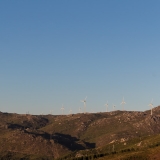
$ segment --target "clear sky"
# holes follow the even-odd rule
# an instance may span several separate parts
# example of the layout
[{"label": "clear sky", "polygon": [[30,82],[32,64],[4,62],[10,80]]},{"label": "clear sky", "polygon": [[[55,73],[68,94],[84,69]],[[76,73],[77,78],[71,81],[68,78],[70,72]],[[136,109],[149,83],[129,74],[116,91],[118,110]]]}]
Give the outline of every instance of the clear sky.
[{"label": "clear sky", "polygon": [[160,21],[160,0],[134,0],[130,1],[124,0],[49,0],[28,0],[24,1],[18,0],[13,1],[7,0],[1,0],[0,3],[0,111],[5,112],[24,113],[28,112],[34,114],[48,114],[52,109],[54,114],[62,114],[60,109],[64,104],[65,114],[68,114],[70,109],[76,114],[81,106],[83,110],[83,103],[79,101],[82,100],[87,96],[87,112],[101,112],[106,110],[104,105],[108,100],[109,110],[112,110],[112,105],[115,104],[118,111],[122,109],[121,103],[123,96],[126,103],[125,110],[137,110],[142,111],[150,109],[148,105],[153,97],[153,105],[156,106],[160,104],[159,98],[160,94]]}]

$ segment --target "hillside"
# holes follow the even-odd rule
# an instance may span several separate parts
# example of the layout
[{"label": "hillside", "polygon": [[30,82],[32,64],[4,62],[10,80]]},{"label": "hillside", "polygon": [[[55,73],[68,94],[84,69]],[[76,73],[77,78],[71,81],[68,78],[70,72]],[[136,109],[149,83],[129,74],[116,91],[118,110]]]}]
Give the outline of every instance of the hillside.
[{"label": "hillside", "polygon": [[10,113],[4,113],[0,112],[0,159],[58,159],[75,159],[75,157],[79,158],[86,156],[92,156],[92,159],[99,158],[104,160],[107,155],[107,159],[117,159],[117,157],[124,159],[132,155],[135,156],[144,157],[147,159],[152,159],[155,155],[157,160],[160,156],[158,151],[160,142],[160,106],[153,108],[153,115],[151,116],[149,111],[142,112],[130,111],[119,111],[99,113],[74,114],[70,115],[22,115]]}]

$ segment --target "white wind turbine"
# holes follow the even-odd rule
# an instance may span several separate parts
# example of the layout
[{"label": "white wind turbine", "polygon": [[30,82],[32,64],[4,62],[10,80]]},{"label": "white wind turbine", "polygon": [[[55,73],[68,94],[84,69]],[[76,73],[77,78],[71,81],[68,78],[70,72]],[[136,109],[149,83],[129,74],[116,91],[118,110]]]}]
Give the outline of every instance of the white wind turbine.
[{"label": "white wind turbine", "polygon": [[62,116],[64,112],[64,107],[63,104],[61,108],[62,112]]},{"label": "white wind turbine", "polygon": [[113,103],[113,111],[115,111],[115,107],[116,107]]},{"label": "white wind turbine", "polygon": [[121,103],[122,107],[123,106],[122,110],[124,110],[124,104],[126,104],[125,100],[124,102],[124,96],[123,99]]},{"label": "white wind turbine", "polygon": [[148,106],[152,107],[151,108],[151,115],[152,115],[153,103],[152,104],[153,100],[153,97],[151,101],[151,102]]},{"label": "white wind turbine", "polygon": [[80,101],[84,103],[84,113],[86,113],[86,103],[87,95],[86,98],[83,100]]},{"label": "white wind turbine", "polygon": [[70,109],[69,112],[69,114],[72,114],[72,109]]},{"label": "white wind turbine", "polygon": [[106,104],[105,103],[106,108],[106,112],[108,112],[108,100]]},{"label": "white wind turbine", "polygon": [[53,110],[50,110],[50,114],[52,115],[53,114]]},{"label": "white wind turbine", "polygon": [[79,113],[83,113],[81,111],[81,108],[79,108]]}]

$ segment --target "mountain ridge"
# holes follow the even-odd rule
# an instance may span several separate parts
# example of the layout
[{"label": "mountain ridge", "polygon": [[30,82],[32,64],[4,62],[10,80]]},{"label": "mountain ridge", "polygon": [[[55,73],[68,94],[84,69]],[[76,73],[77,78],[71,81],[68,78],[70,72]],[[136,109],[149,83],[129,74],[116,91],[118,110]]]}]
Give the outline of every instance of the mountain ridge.
[{"label": "mountain ridge", "polygon": [[17,156],[25,158],[34,159],[38,159],[42,158],[47,159],[54,159],[59,158],[75,153],[86,151],[96,150],[100,149],[103,150],[106,146],[115,144],[115,146],[121,144],[121,148],[125,148],[133,140],[138,139],[138,142],[141,147],[140,139],[151,136],[155,136],[160,134],[160,106],[158,106],[153,109],[153,115],[151,115],[149,110],[143,112],[137,111],[117,111],[97,113],[82,113],[66,115],[35,115],[23,114],[7,113],[0,112],[0,154],[9,155],[12,157]]}]

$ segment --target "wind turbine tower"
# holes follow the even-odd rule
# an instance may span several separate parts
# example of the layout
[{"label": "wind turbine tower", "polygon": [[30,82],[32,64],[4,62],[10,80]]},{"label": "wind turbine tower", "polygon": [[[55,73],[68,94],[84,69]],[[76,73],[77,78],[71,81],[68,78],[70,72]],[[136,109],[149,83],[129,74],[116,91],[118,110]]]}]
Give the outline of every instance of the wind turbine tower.
[{"label": "wind turbine tower", "polygon": [[53,114],[53,110],[50,110],[50,114],[52,115]]},{"label": "wind turbine tower", "polygon": [[122,107],[122,110],[124,110],[124,104],[126,104],[125,100],[124,102],[124,96],[123,99],[121,103]]},{"label": "wind turbine tower", "polygon": [[153,107],[153,102],[152,104],[153,100],[153,98],[151,102],[149,105],[151,108],[151,116],[153,113],[152,111]]},{"label": "wind turbine tower", "polygon": [[81,108],[79,108],[79,113],[81,113]]},{"label": "wind turbine tower", "polygon": [[115,107],[116,107],[113,103],[113,111],[115,111]]},{"label": "wind turbine tower", "polygon": [[83,100],[80,101],[84,103],[84,113],[86,113],[86,103],[87,95],[86,98]]},{"label": "wind turbine tower", "polygon": [[69,114],[72,114],[72,109],[70,109],[69,112]]},{"label": "wind turbine tower", "polygon": [[61,108],[62,112],[62,116],[64,112],[64,107],[63,104]]},{"label": "wind turbine tower", "polygon": [[108,112],[108,100],[106,104],[105,103],[106,108],[106,112]]}]

